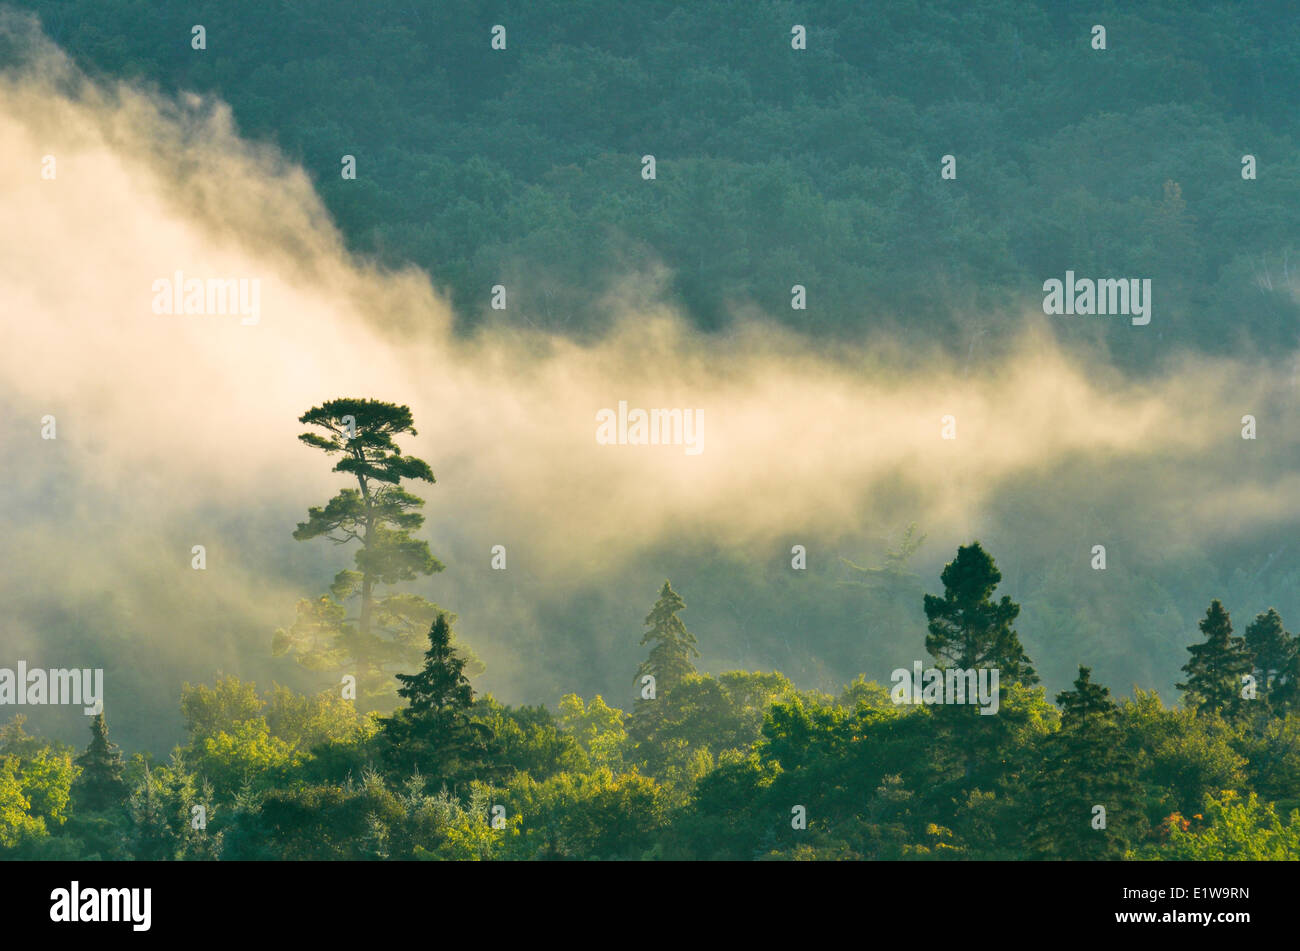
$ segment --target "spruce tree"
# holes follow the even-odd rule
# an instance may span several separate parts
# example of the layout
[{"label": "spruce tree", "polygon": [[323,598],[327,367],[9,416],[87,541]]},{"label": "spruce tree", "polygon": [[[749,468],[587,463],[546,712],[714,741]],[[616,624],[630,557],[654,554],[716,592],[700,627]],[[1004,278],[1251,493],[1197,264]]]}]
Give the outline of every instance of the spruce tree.
[{"label": "spruce tree", "polygon": [[1269,701],[1271,710],[1278,716],[1285,716],[1295,713],[1300,713],[1300,636],[1293,635],[1289,640],[1290,651],[1289,658],[1281,674],[1270,689]]},{"label": "spruce tree", "polygon": [[87,748],[74,760],[81,770],[71,789],[78,812],[104,812],[125,807],[130,790],[123,778],[124,765],[119,748],[109,741],[105,715],[100,713],[94,716],[90,725],[92,738]]},{"label": "spruce tree", "polygon": [[653,644],[647,660],[637,667],[637,680],[648,674],[655,678],[656,694],[663,694],[679,683],[687,676],[697,672],[690,658],[700,656],[696,644],[696,640],[677,616],[678,612],[685,609],[686,605],[666,579],[657,601],[643,623],[649,628],[642,636],[640,645]]},{"label": "spruce tree", "polygon": [[1110,699],[1109,689],[1091,682],[1091,668],[1080,666],[1073,691],[1065,691],[1057,695],[1056,702],[1062,709],[1062,729],[1084,729],[1107,721],[1116,711],[1116,706]]},{"label": "spruce tree", "polygon": [[[1062,709],[1060,729],[1044,739],[1042,767],[1031,787],[1027,842],[1033,858],[1081,860],[1120,859],[1145,830],[1147,821],[1141,809],[1140,787],[1136,778],[1136,760],[1124,745],[1124,734],[1118,723],[1116,705],[1111,701],[1108,688],[1092,683],[1089,668],[1081,666],[1073,690],[1060,693],[1055,700]],[[1094,807],[1103,806],[1105,825],[1100,827],[1102,815]]]},{"label": "spruce tree", "polygon": [[415,674],[395,676],[401,685],[397,691],[408,705],[382,721],[386,760],[405,776],[417,770],[423,775],[453,783],[478,773],[495,750],[491,728],[470,718],[470,712],[474,702],[474,691],[464,671],[467,661],[454,647],[451,617],[445,612],[440,612],[428,631],[429,644],[423,668]]},{"label": "spruce tree", "polygon": [[[659,738],[659,729],[662,724],[666,708],[664,701],[667,693],[696,671],[691,658],[699,655],[695,638],[676,614],[687,606],[666,580],[652,609],[643,622],[647,628],[640,641],[641,646],[653,645],[646,660],[638,666],[637,675],[639,693],[627,725],[627,734],[633,749],[633,759],[652,774],[656,774],[664,764],[663,750]],[[654,694],[647,696],[647,685],[640,682],[648,675],[654,677]]]},{"label": "spruce tree", "polygon": [[168,818],[168,805],[162,782],[146,764],[140,784],[130,798],[131,824],[131,852],[137,861],[155,861],[172,860],[176,858],[176,833]]},{"label": "spruce tree", "polygon": [[1274,608],[1269,608],[1266,612],[1260,613],[1246,629],[1244,640],[1246,650],[1253,656],[1254,669],[1260,697],[1271,708],[1276,709],[1275,699],[1285,699],[1286,692],[1278,690],[1289,673],[1295,651],[1295,639],[1285,631],[1281,617]]},{"label": "spruce tree", "polygon": [[1219,600],[1215,598],[1198,626],[1206,637],[1205,642],[1188,646],[1191,658],[1181,669],[1188,674],[1187,682],[1175,685],[1184,692],[1187,704],[1199,714],[1219,714],[1231,719],[1243,710],[1244,701],[1241,696],[1243,677],[1253,671],[1254,663],[1243,638],[1233,636],[1230,617]]}]

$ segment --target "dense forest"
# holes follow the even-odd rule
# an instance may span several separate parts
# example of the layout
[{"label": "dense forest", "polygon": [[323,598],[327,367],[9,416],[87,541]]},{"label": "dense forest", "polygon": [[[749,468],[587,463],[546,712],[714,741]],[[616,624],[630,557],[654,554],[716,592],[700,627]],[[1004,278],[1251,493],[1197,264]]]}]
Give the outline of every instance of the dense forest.
[{"label": "dense forest", "polygon": [[[1003,680],[999,713],[986,721],[968,707],[895,704],[887,687],[859,678],[836,696],[798,689],[780,672],[696,673],[676,591],[666,581],[647,619],[645,670],[657,678],[657,694],[626,713],[597,697],[563,696],[556,709],[504,706],[489,696],[474,697],[444,613],[431,625],[424,667],[402,680],[403,703],[392,715],[363,714],[336,690],[308,697],[279,686],[267,691],[233,677],[182,689],[181,707],[188,740],[162,764],[141,753],[126,759],[110,740],[104,714],[94,717],[85,751],[25,734],[20,716],[0,729],[0,855],[6,858],[265,859],[1273,859],[1300,859],[1300,719],[1297,641],[1274,611],[1262,612],[1238,638],[1222,605],[1213,601],[1201,625],[1205,638],[1192,645],[1184,705],[1170,710],[1153,691],[1116,703],[1082,666],[1074,685],[1051,701],[1030,675]],[[1001,575],[977,543],[962,549],[951,567],[978,574],[952,578],[937,598],[933,626],[995,614],[991,592]],[[1234,672],[1250,671],[1259,686],[1254,701],[1242,700]]]},{"label": "dense forest", "polygon": [[[1166,355],[1171,340],[1206,351],[1294,349],[1300,315],[1290,293],[1289,253],[1297,235],[1300,124],[1288,91],[1300,83],[1300,29],[1284,0],[1075,4],[1022,2],[756,3],[578,0],[409,2],[231,2],[160,5],[127,0],[19,0],[81,65],[101,75],[214,94],[230,104],[243,135],[275,144],[308,171],[353,248],[389,264],[416,263],[450,291],[467,328],[490,316],[488,288],[500,282],[520,289],[513,313],[535,325],[576,334],[598,333],[608,320],[607,295],[627,274],[668,272],[666,294],[701,328],[716,330],[753,308],[817,336],[856,336],[869,327],[915,343],[941,337],[957,352],[992,344],[1019,302],[1038,297],[1044,274],[1137,272],[1159,282],[1163,312],[1161,335],[1126,339],[1112,356],[1134,368]],[[811,290],[806,312],[787,306],[793,274]],[[645,153],[658,159],[657,187],[647,189],[638,173]],[[1246,187],[1239,173],[1246,152],[1268,171]],[[193,23],[207,27],[208,49],[196,57],[188,44]],[[1087,42],[1094,23],[1107,25],[1109,42],[1101,56]],[[489,30],[505,25],[509,55],[492,55]],[[956,188],[937,174],[944,154],[957,156]],[[793,24],[807,25],[807,49],[790,55]],[[343,153],[359,162],[355,181],[338,174]]]}]

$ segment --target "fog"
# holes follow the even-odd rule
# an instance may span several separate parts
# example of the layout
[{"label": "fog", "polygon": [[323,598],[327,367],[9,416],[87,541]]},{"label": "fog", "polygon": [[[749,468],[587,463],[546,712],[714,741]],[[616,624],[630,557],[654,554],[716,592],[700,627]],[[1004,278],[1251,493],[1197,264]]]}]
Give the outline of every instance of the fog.
[{"label": "fog", "polygon": [[[1223,596],[1239,628],[1269,604],[1295,609],[1295,554],[1286,541],[1297,507],[1295,380],[1273,358],[1197,359],[1175,348],[1147,375],[1120,374],[1090,345],[1062,347],[1050,321],[1033,299],[973,361],[898,348],[865,332],[858,346],[827,349],[751,314],[715,336],[692,332],[659,292],[663,275],[632,273],[606,302],[610,329],[599,341],[579,343],[514,324],[508,307],[470,337],[454,332],[454,313],[425,272],[386,272],[348,254],[306,174],[268,147],[243,140],[222,103],[89,82],[25,20],[7,18],[5,47],[24,51],[0,80],[0,301],[0,445],[6,458],[0,666],[105,667],[106,708],[117,739],[162,751],[179,736],[179,685],[229,673],[316,690],[336,680],[269,657],[272,629],[291,622],[296,599],[321,593],[352,551],[290,538],[294,525],[346,484],[323,455],[297,442],[300,414],[327,399],[350,395],[410,404],[419,434],[401,446],[432,464],[438,484],[412,487],[427,500],[424,536],[448,570],[413,588],[459,614],[458,632],[488,664],[478,686],[509,702],[554,703],[570,689],[629,702],[642,619],[666,575],[685,598],[705,670],[782,668],[802,686],[832,689],[861,671],[879,677],[924,655],[921,611],[891,614],[849,580],[842,558],[874,563],[913,521],[928,536],[912,567],[927,592],[958,544],[980,537],[1007,574],[1002,590],[1025,603],[1018,628],[1054,696],[1081,661],[1123,695],[1134,683],[1168,690],[1208,599]],[[595,415],[623,401],[633,408],[698,409],[703,420],[699,455],[676,445],[598,445]],[[155,314],[155,282],[181,271],[187,278],[259,281],[258,322],[233,314]],[[781,613],[756,612],[776,580],[805,590],[797,626]],[[86,719],[71,709],[41,710],[33,723],[81,745]],[[1112,343],[1159,328],[1159,288],[1149,328],[1116,321]],[[791,545],[807,546],[807,574],[790,569]],[[1107,545],[1107,571],[1090,569],[1093,544]],[[507,548],[507,571],[489,569],[491,547]],[[207,570],[191,569],[191,546],[206,546]],[[1257,417],[1258,439],[1241,439],[1243,415]],[[42,439],[43,417],[54,416],[57,438]],[[944,416],[955,418],[955,438],[943,439]]]}]

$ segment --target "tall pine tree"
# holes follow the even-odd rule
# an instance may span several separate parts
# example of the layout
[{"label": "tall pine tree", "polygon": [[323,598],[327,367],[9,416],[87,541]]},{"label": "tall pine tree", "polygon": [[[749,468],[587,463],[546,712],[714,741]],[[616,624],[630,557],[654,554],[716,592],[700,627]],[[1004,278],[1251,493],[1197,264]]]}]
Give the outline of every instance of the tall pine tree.
[{"label": "tall pine tree", "polygon": [[1253,656],[1254,672],[1257,682],[1259,697],[1269,708],[1278,713],[1290,691],[1282,689],[1286,684],[1296,649],[1295,638],[1285,631],[1281,617],[1274,608],[1269,608],[1266,612],[1260,613],[1246,629],[1244,640],[1246,650]]},{"label": "tall pine tree", "polygon": [[[1012,625],[1021,608],[1007,596],[992,601],[993,592],[1003,577],[991,557],[977,541],[958,548],[956,558],[946,566],[940,576],[945,589],[942,596],[925,595],[923,603],[928,625],[925,647],[940,669],[998,670],[1000,703],[1005,697],[1007,684],[1017,682],[1029,686],[1039,681]],[[978,706],[970,703],[937,706],[932,712],[949,747],[960,759],[964,770],[959,784],[977,786],[995,781],[998,770],[997,750],[1011,728],[1006,716],[982,715]]]},{"label": "tall pine tree", "polygon": [[977,541],[968,546],[959,546],[956,559],[945,567],[941,575],[945,590],[942,596],[925,595],[924,608],[929,624],[925,647],[941,668],[975,669],[997,668],[1001,684],[1016,681],[1028,686],[1037,683],[1038,679],[1012,625],[1021,608],[1005,595],[996,603],[990,596],[1003,577],[991,557]]},{"label": "tall pine tree", "polygon": [[[300,601],[294,625],[276,632],[272,645],[274,655],[292,653],[308,669],[337,671],[356,675],[360,708],[385,704],[393,698],[392,673],[419,664],[422,634],[438,615],[438,606],[413,594],[379,590],[443,570],[443,565],[431,554],[428,543],[411,535],[424,523],[423,500],[402,488],[402,481],[436,482],[427,462],[402,453],[394,438],[404,435],[417,436],[410,408],[373,400],[335,399],[308,411],[298,420],[323,431],[302,433],[299,440],[339,459],[333,470],[355,479],[356,488],[343,488],[323,507],[310,507],[307,521],[299,524],[293,536],[300,541],[324,537],[337,544],[357,543],[353,568],[339,571],[326,597]],[[344,605],[355,600],[357,612],[349,617]],[[476,658],[464,651],[472,666],[482,669]]]},{"label": "tall pine tree", "polygon": [[1199,714],[1218,714],[1231,719],[1243,711],[1245,702],[1241,696],[1244,676],[1253,672],[1254,662],[1243,638],[1234,636],[1229,615],[1219,600],[1215,598],[1198,626],[1207,639],[1202,643],[1190,645],[1187,649],[1192,658],[1181,668],[1188,675],[1187,682],[1175,685],[1184,692],[1187,704]]}]

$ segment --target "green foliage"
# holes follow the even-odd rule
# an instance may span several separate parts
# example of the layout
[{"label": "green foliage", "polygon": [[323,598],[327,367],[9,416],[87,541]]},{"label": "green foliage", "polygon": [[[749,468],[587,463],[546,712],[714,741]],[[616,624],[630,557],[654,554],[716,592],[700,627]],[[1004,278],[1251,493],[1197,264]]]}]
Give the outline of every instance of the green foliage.
[{"label": "green foliage", "polygon": [[[328,597],[300,601],[294,625],[276,631],[271,648],[276,655],[293,653],[307,669],[352,672],[357,679],[358,699],[365,705],[384,701],[392,695],[392,672],[418,664],[420,634],[439,612],[436,605],[410,593],[377,594],[377,587],[409,582],[444,569],[424,541],[411,536],[424,523],[423,500],[402,488],[403,480],[435,482],[431,468],[424,460],[402,454],[394,436],[417,435],[409,408],[377,400],[335,399],[311,409],[298,420],[324,431],[302,433],[299,440],[332,456],[342,456],[332,469],[356,480],[357,488],[343,488],[323,507],[310,507],[307,521],[299,524],[293,536],[302,541],[323,537],[339,545],[358,542],[354,557],[356,570],[343,569],[336,576]],[[343,605],[354,599],[359,602],[356,619],[348,618]]]},{"label": "green foliage", "polygon": [[450,617],[445,612],[439,614],[428,632],[429,645],[422,670],[412,675],[397,674],[400,685],[397,692],[408,704],[381,722],[385,759],[392,768],[407,774],[417,769],[435,779],[452,783],[469,778],[496,752],[492,729],[471,716],[474,699],[473,690],[464,672],[467,660],[454,649]]},{"label": "green foliage", "polygon": [[196,763],[222,794],[231,794],[246,783],[254,782],[260,785],[271,785],[281,780],[289,768],[297,764],[299,760],[290,744],[271,735],[268,723],[263,716],[239,722],[231,733],[223,731],[202,740],[196,751]]},{"label": "green foliage", "polygon": [[357,713],[353,702],[343,699],[338,690],[326,690],[314,696],[299,695],[285,686],[275,685],[266,701],[265,716],[270,734],[278,738],[297,751],[309,751],[323,744],[347,740],[353,736],[358,726]]},{"label": "green foliage", "polygon": [[[456,2],[430,17],[403,0],[370,0],[364,20],[343,0],[232,7],[229,23],[246,40],[205,56],[181,56],[158,36],[186,36],[188,8],[123,0],[18,0],[92,73],[222,96],[243,133],[277,143],[308,170],[350,248],[389,266],[415,262],[449,291],[464,326],[491,320],[482,290],[501,280],[511,285],[511,319],[581,337],[609,328],[627,272],[664,267],[652,291],[703,331],[719,331],[740,311],[756,311],[824,342],[876,331],[970,357],[1020,320],[1018,302],[1069,261],[1079,274],[1150,274],[1181,342],[1203,351],[1293,352],[1300,323],[1288,258],[1296,245],[1300,123],[1291,92],[1300,81],[1296,20],[1263,3],[1153,1],[1125,13],[1129,35],[1161,38],[1102,59],[1061,37],[1086,30],[1088,12],[1008,0],[862,5],[813,1],[801,7],[812,26],[807,54],[787,56],[784,4],[622,4],[619,30],[610,30],[608,4],[504,0],[502,18],[529,30],[499,69],[482,70],[482,11]],[[909,565],[921,542],[912,528],[875,568],[847,563],[847,585],[862,601],[832,605],[837,579],[702,559],[690,589],[731,609],[741,638],[818,636],[831,671],[887,654],[926,617],[926,648],[941,665],[1000,669],[1000,713],[982,718],[972,708],[900,709],[864,674],[833,698],[797,689],[782,674],[697,673],[695,640],[676,615],[686,606],[666,582],[642,640],[660,693],[629,718],[602,700],[563,696],[559,715],[474,697],[468,681],[481,669],[435,603],[399,589],[443,569],[424,540],[415,482],[434,483],[432,468],[397,445],[416,430],[407,406],[340,398],[307,411],[302,442],[329,455],[348,484],[300,522],[294,537],[355,544],[352,562],[272,642],[310,670],[357,673],[361,708],[389,708],[398,684],[409,705],[390,717],[361,719],[335,688],[314,698],[225,678],[181,692],[187,743],[166,765],[122,762],[100,717],[81,756],[8,727],[0,738],[0,848],[28,857],[433,859],[690,857],[747,859],[1089,857],[1295,859],[1300,773],[1300,651],[1272,608],[1237,638],[1216,599],[1188,653],[1185,710],[1167,710],[1153,691],[1115,704],[1086,668],[1052,708],[1013,626],[1022,606],[993,594],[1003,575],[978,543],[961,548],[943,573],[944,595],[927,597]],[[1178,589],[1140,571],[1107,574],[1104,604],[1073,569],[1045,566],[1014,586],[1060,681],[1079,658],[1152,684],[1189,592],[1222,586],[1231,597],[1297,590],[1297,576],[1243,560],[1229,579],[1211,578],[1199,554]],[[1130,334],[1115,360],[1146,370],[1170,338]],[[1247,146],[1269,171],[1247,187],[1234,172]],[[936,158],[961,141],[959,182],[940,181]],[[817,289],[807,312],[789,308],[789,274]],[[790,675],[825,686],[816,662],[789,651]],[[338,177],[339,142],[359,155],[360,179]],[[649,141],[661,160],[655,183],[636,174]],[[1092,801],[1108,805],[1106,835],[1087,825]],[[188,821],[196,801],[210,806],[206,836]],[[509,807],[504,831],[487,819],[497,796]],[[1258,702],[1240,697],[1244,673],[1260,680]],[[790,828],[794,804],[808,808],[809,828]],[[1118,654],[1112,629],[1136,642]]]},{"label": "green foliage", "polygon": [[701,753],[707,754],[707,762],[726,751],[745,751],[759,739],[764,713],[774,699],[795,694],[793,684],[780,673],[767,674],[732,671],[715,678],[708,675],[690,674],[652,703],[647,701],[637,712],[635,758],[638,766],[658,777],[683,779],[690,775]]},{"label": "green foliage", "polygon": [[[1300,127],[1286,91],[1300,85],[1295,22],[1268,3],[1153,0],[1124,10],[1126,36],[1159,37],[1104,57],[1064,38],[1088,36],[1083,11],[1003,0],[867,7],[818,0],[798,7],[810,31],[807,51],[791,55],[785,5],[651,2],[618,5],[618,30],[610,30],[607,6],[569,0],[504,0],[496,16],[527,31],[498,68],[481,68],[482,14],[473,4],[452,4],[427,17],[400,0],[372,0],[362,16],[345,0],[230,14],[247,41],[205,56],[180,56],[157,35],[187,36],[186,12],[120,0],[17,0],[41,15],[53,36],[93,72],[222,96],[244,135],[275,142],[307,170],[350,247],[391,267],[415,263],[448,290],[466,326],[490,320],[483,289],[502,279],[512,288],[511,315],[547,329],[594,335],[609,325],[608,292],[629,269],[661,261],[672,276],[659,293],[701,329],[718,329],[735,311],[754,307],[819,338],[849,336],[867,327],[965,354],[984,328],[997,333],[1018,317],[1018,308],[990,306],[1037,288],[1065,260],[1084,273],[1150,273],[1192,345],[1218,353],[1242,339],[1262,351],[1286,352],[1296,343],[1296,309],[1285,275],[1297,228],[1290,196],[1300,178]],[[796,313],[787,305],[790,273],[818,288],[817,305]],[[1269,169],[1246,188],[1234,173],[1245,142]],[[1166,346],[1153,336],[1132,339],[1118,356],[1138,364]],[[940,181],[937,160],[960,140],[958,182]],[[645,183],[637,172],[648,141],[659,158],[658,180]],[[339,142],[358,156],[358,179],[339,177]],[[1229,310],[1237,315],[1230,334],[1211,316]],[[933,63],[944,63],[946,82],[934,82]]]},{"label": "green foliage", "polygon": [[1191,812],[1200,804],[1207,793],[1244,788],[1246,759],[1235,748],[1236,733],[1232,725],[1215,715],[1197,715],[1188,710],[1165,710],[1155,693],[1137,690],[1133,700],[1119,705],[1119,720],[1127,738],[1126,745],[1138,756],[1139,774],[1147,786],[1147,815],[1154,824],[1174,811]]},{"label": "green foliage", "polygon": [[25,839],[44,836],[48,832],[43,818],[32,815],[32,805],[24,790],[22,778],[19,774],[19,759],[15,756],[0,756],[0,849],[8,849],[20,845]]},{"label": "green foliage", "polygon": [[1182,669],[1188,674],[1187,682],[1176,685],[1185,692],[1188,707],[1201,712],[1211,712],[1235,719],[1243,710],[1243,677],[1254,670],[1254,663],[1243,638],[1232,636],[1232,627],[1228,613],[1219,600],[1215,599],[1198,625],[1206,638],[1204,643],[1190,645],[1187,649],[1191,658]]},{"label": "green foliage", "polygon": [[1300,672],[1297,656],[1300,651],[1300,644],[1296,637],[1285,631],[1281,617],[1275,609],[1269,608],[1266,612],[1260,613],[1247,628],[1244,637],[1244,649],[1252,656],[1254,673],[1257,679],[1259,695],[1270,707],[1280,712],[1286,712],[1296,691],[1294,680],[1295,674]]},{"label": "green foliage", "polygon": [[567,694],[561,698],[557,720],[560,728],[573,735],[594,766],[608,768],[614,773],[623,772],[630,750],[626,727],[627,715],[622,711],[607,705],[602,696],[596,695],[588,704],[575,694]]},{"label": "green foliage", "polygon": [[945,590],[942,596],[925,595],[924,608],[929,622],[926,649],[940,666],[964,669],[997,668],[1003,683],[1016,681],[1031,685],[1037,682],[1037,677],[1012,625],[1021,608],[1004,595],[997,603],[991,600],[992,593],[1003,577],[991,558],[976,541],[971,546],[959,546],[956,559],[944,568],[941,577]]},{"label": "green foliage", "polygon": [[50,749],[44,749],[24,760],[21,767],[21,780],[24,792],[29,801],[32,814],[44,820],[48,828],[55,829],[66,821],[69,814],[74,780],[77,770],[68,754]]},{"label": "green foliage", "polygon": [[369,782],[359,786],[311,786],[270,790],[261,801],[256,812],[245,813],[239,837],[243,842],[257,842],[268,857],[290,860],[361,860],[393,855],[383,841],[384,829],[402,822],[406,812],[400,800],[380,783]]},{"label": "green foliage", "polygon": [[198,742],[230,729],[242,722],[262,715],[266,704],[257,694],[255,683],[241,681],[238,677],[219,675],[213,687],[201,684],[196,686],[186,683],[182,686],[180,704],[186,731],[192,743]]},{"label": "green foliage", "polygon": [[1284,813],[1300,807],[1300,715],[1290,714],[1283,718],[1270,719],[1257,735],[1253,734],[1242,738],[1238,748],[1246,760],[1246,768],[1249,779],[1246,785],[1260,794],[1266,801],[1275,803]]},{"label": "green foliage", "polygon": [[91,740],[82,755],[77,757],[77,764],[81,771],[73,788],[73,795],[77,796],[77,808],[83,812],[101,812],[125,807],[127,792],[126,782],[122,780],[122,754],[114,744],[108,742],[108,722],[104,720],[104,713],[97,713],[90,726]]},{"label": "green foliage", "polygon": [[[1085,666],[1053,705],[1033,678],[1012,626],[1018,607],[991,597],[1000,575],[976,543],[944,571],[945,595],[924,600],[932,622],[927,642],[943,663],[1007,661],[1020,673],[1001,685],[997,715],[983,717],[948,705],[896,705],[888,689],[861,675],[836,695],[798,688],[784,674],[732,671],[712,675],[686,670],[631,717],[602,700],[563,695],[557,716],[540,706],[511,706],[474,694],[446,612],[431,621],[424,667],[396,678],[405,706],[390,716],[358,714],[334,689],[309,697],[277,685],[265,694],[234,676],[182,689],[180,707],[189,740],[162,766],[139,754],[123,766],[100,716],[93,721],[91,746],[74,765],[70,750],[23,732],[21,717],[0,729],[0,851],[14,859],[133,858],[147,860],[553,860],[701,859],[705,860],[1300,859],[1300,718],[1265,696],[1232,714],[1227,703],[1167,709],[1153,690],[1116,703]],[[681,602],[667,585],[647,626],[669,633],[662,643],[689,644],[674,622]],[[126,809],[92,810],[87,774],[130,790]],[[1258,615],[1251,642],[1286,650],[1279,617]],[[1206,642],[1232,644],[1226,612],[1211,610]],[[1224,676],[1208,661],[1196,696],[1207,697]],[[1277,649],[1259,670],[1276,671]]]},{"label": "green foliage", "polygon": [[653,607],[643,623],[649,628],[642,636],[640,645],[653,644],[649,656],[637,669],[638,678],[648,675],[655,677],[657,693],[667,693],[687,676],[696,672],[690,657],[699,656],[695,638],[676,615],[687,606],[666,580]]},{"label": "green foliage", "polygon": [[[944,568],[940,578],[945,588],[943,596],[925,595],[923,603],[929,627],[924,646],[941,669],[956,668],[963,671],[998,670],[1000,705],[1010,684],[1033,685],[1039,680],[1012,624],[1021,610],[1006,594],[996,603],[991,596],[1002,577],[993,560],[978,542],[958,548],[957,557]],[[963,780],[970,786],[988,782],[992,756],[1008,723],[1006,716],[984,716],[975,704],[938,706],[934,715],[948,746],[963,751]]]},{"label": "green foliage", "polygon": [[500,857],[509,847],[509,842],[519,836],[522,816],[505,816],[505,828],[492,828],[488,788],[475,783],[465,804],[443,790],[437,797],[424,797],[414,800],[408,808],[425,825],[431,824],[435,831],[431,838],[413,845],[412,858],[422,860],[482,861]]},{"label": "green foliage", "polygon": [[1273,804],[1261,801],[1254,792],[1244,798],[1235,790],[1225,790],[1219,795],[1206,795],[1204,802],[1204,811],[1190,820],[1177,813],[1170,815],[1161,829],[1163,841],[1137,849],[1134,858],[1188,861],[1225,861],[1295,860],[1300,853],[1300,811],[1292,811],[1286,819],[1280,818]]},{"label": "green foliage", "polygon": [[281,686],[274,686],[266,699],[258,695],[256,685],[231,676],[219,677],[214,686],[185,684],[182,688],[181,706],[190,740],[183,753],[196,771],[214,786],[221,796],[230,796],[245,786],[262,789],[283,781],[293,771],[307,763],[312,750],[349,745],[359,740],[359,723],[353,704],[330,690],[314,696],[300,696]]},{"label": "green foliage", "polygon": [[[80,757],[75,764],[69,747],[28,735],[24,729],[25,718],[20,715],[0,729],[0,755],[12,759],[15,764],[20,791],[27,804],[24,808],[31,817],[42,821],[49,832],[58,832],[70,815],[75,784],[85,779]],[[92,735],[98,735],[97,728],[104,729],[101,715],[92,722]],[[120,756],[117,761],[120,776]]]},{"label": "green foliage", "polygon": [[538,779],[544,779],[558,772],[586,772],[591,761],[576,738],[562,728],[555,718],[543,706],[510,708],[489,697],[477,699],[474,705],[473,719],[487,728],[494,740],[483,774],[497,778],[507,778],[517,772],[524,772]]},{"label": "green foliage", "polygon": [[1079,860],[1121,859],[1146,830],[1141,786],[1137,782],[1136,759],[1123,743],[1124,737],[1117,719],[1118,709],[1109,697],[1109,689],[1092,683],[1089,668],[1081,666],[1073,690],[1061,693],[1056,700],[1062,711],[1060,728],[1040,744],[1044,761],[1040,774],[1032,781],[1033,820],[1027,843],[1034,857]]},{"label": "green foliage", "polygon": [[540,859],[584,858],[589,859],[634,859],[644,857],[665,825],[666,813],[663,790],[654,780],[635,773],[615,774],[602,767],[586,774],[561,773],[540,783],[523,773],[511,780],[500,792],[508,814],[522,817],[521,832],[502,857]]}]

